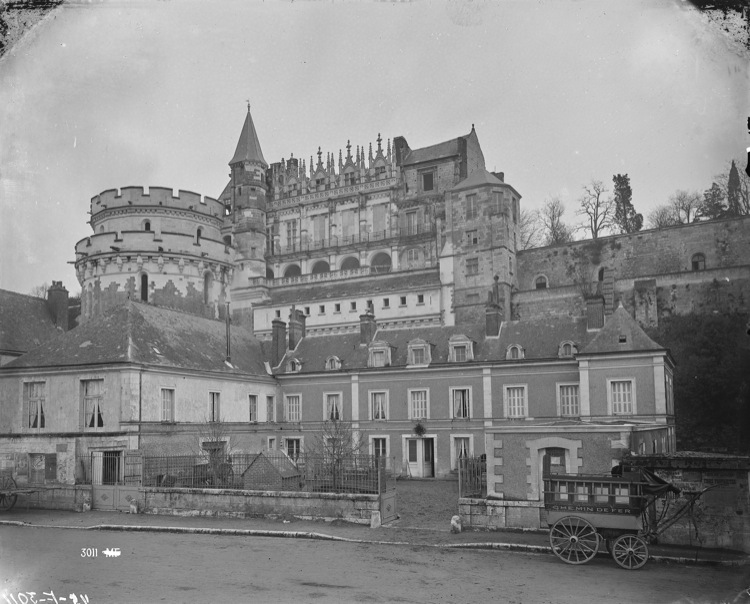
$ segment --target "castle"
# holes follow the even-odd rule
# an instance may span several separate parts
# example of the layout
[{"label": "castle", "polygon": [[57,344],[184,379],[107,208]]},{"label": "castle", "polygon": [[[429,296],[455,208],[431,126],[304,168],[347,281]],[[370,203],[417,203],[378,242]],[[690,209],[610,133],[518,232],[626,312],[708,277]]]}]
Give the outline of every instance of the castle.
[{"label": "castle", "polygon": [[643,325],[654,325],[660,315],[676,312],[742,309],[748,305],[749,219],[716,221],[529,250],[517,249],[521,195],[499,174],[487,171],[476,131],[436,145],[413,150],[400,135],[385,143],[379,135],[375,147],[346,144],[346,153],[318,153],[309,163],[294,157],[267,165],[249,109],[230,165],[230,180],[217,199],[164,188],[125,187],[100,193],[91,200],[92,235],[77,243],[75,264],[82,291],[82,322],[98,315],[123,299],[134,299],[209,317],[223,317],[229,303],[233,319],[264,339],[271,338],[273,319],[287,318],[294,306],[305,314],[307,335],[356,332],[361,312],[373,311],[381,329],[452,325],[484,319],[489,289],[495,288],[499,321],[544,315],[581,316],[586,298],[602,295],[605,314],[611,314],[619,299]]},{"label": "castle", "polygon": [[545,469],[578,473],[608,472],[625,454],[675,452],[673,361],[670,352],[643,331],[669,313],[746,311],[750,287],[750,216],[527,250],[517,249],[521,196],[501,174],[487,171],[476,131],[424,148],[412,149],[402,136],[367,146],[347,144],[346,153],[266,163],[249,108],[230,165],[229,182],[217,198],[163,188],[126,187],[102,192],[91,199],[92,234],[77,243],[75,265],[82,288],[80,325],[0,367],[0,453],[9,470],[28,483],[31,457],[42,469],[35,479],[63,485],[84,479],[79,460],[94,452],[120,461],[133,451],[183,454],[203,445],[200,426],[218,422],[226,427],[226,446],[245,453],[279,449],[294,460],[331,420],[345,420],[362,436],[370,454],[385,458],[392,473],[415,477],[451,477],[464,456],[486,456],[488,495],[508,502],[508,526],[540,526],[542,475]]}]

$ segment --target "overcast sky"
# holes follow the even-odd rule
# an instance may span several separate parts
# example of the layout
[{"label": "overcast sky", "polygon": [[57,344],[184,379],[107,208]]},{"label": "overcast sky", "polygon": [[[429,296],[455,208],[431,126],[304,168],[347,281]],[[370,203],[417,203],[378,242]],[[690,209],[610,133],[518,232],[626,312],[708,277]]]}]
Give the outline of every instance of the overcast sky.
[{"label": "overcast sky", "polygon": [[249,98],[265,159],[270,163],[292,155],[308,160],[319,148],[337,153],[351,139],[352,147],[403,135],[414,149],[467,134],[474,123],[489,170],[505,171],[505,179],[521,193],[523,206],[536,209],[552,194],[563,197],[571,223],[582,185],[595,178],[610,184],[613,173],[630,174],[636,209],[646,215],[677,189],[706,189],[731,158],[743,158],[747,144],[748,64],[701,14],[679,0],[608,0],[395,2],[217,1],[193,0],[93,2],[65,4],[0,61],[0,288],[27,293],[38,284],[61,279],[72,294],[80,290],[72,265],[75,242],[91,233],[87,223],[90,198],[103,190],[133,185],[173,187],[216,197],[224,187]]}]

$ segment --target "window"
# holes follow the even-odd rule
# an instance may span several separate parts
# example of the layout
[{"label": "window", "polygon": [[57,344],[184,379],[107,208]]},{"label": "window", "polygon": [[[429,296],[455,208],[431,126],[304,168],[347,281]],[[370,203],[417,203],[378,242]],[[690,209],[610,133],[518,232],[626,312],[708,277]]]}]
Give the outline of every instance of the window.
[{"label": "window", "polygon": [[665,373],[665,386],[666,408],[666,412],[671,415],[674,411],[673,386],[673,376],[669,373]]},{"label": "window", "polygon": [[559,345],[558,356],[562,358],[568,358],[573,356],[577,351],[577,349],[574,343],[569,341],[564,341]]},{"label": "window", "polygon": [[325,305],[319,305],[319,314],[325,314]]},{"label": "window", "polygon": [[258,421],[258,396],[254,394],[248,395],[249,411],[249,422],[253,423]]},{"label": "window", "polygon": [[209,392],[209,401],[208,422],[220,422],[220,392]]},{"label": "window", "polygon": [[635,414],[635,401],[633,384],[633,380],[608,380],[609,386],[608,392],[610,400],[610,410],[612,414],[618,415],[622,414],[627,415]]},{"label": "window", "polygon": [[372,454],[377,458],[383,457],[387,457],[387,439],[383,437],[372,437]]},{"label": "window", "polygon": [[288,250],[296,250],[297,232],[297,220],[290,220],[286,222],[286,232],[287,240],[286,242]]},{"label": "window", "polygon": [[509,418],[523,418],[527,417],[527,408],[526,385],[514,385],[512,386],[506,386],[504,390],[504,396],[505,416]]},{"label": "window", "polygon": [[276,310],[275,312],[275,316],[276,318],[280,318],[281,316],[281,312],[280,310]]},{"label": "window", "polygon": [[196,238],[195,243],[198,245],[200,245],[201,240],[202,236],[202,229],[200,228],[199,227],[196,231]]},{"label": "window", "polygon": [[475,194],[471,194],[466,196],[466,220],[472,220],[476,219],[477,215],[477,203]]},{"label": "window", "polygon": [[292,373],[300,372],[302,368],[301,362],[297,359],[291,359],[287,365],[287,372]]},{"label": "window", "polygon": [[419,257],[420,257],[418,249],[408,249],[406,257],[407,262],[407,266],[410,268],[416,267],[419,263]]},{"label": "window", "polygon": [[389,366],[391,362],[391,349],[389,344],[383,341],[373,341],[369,346],[369,367],[382,367]]},{"label": "window", "polygon": [[418,230],[417,225],[417,212],[408,212],[406,215],[406,235],[413,235],[417,234]]},{"label": "window", "polygon": [[266,422],[275,422],[276,417],[275,410],[275,397],[271,395],[266,397]]},{"label": "window", "polygon": [[301,399],[300,395],[287,395],[285,398],[285,419],[289,422],[301,422]]},{"label": "window", "polygon": [[385,367],[385,352],[379,350],[377,351],[372,351],[371,356],[371,366],[376,367]]},{"label": "window", "polygon": [[428,392],[425,388],[420,390],[409,390],[409,419],[427,419],[429,415],[429,407]]},{"label": "window", "polygon": [[26,410],[24,414],[26,418],[26,428],[35,429],[41,429],[46,427],[45,413],[44,408],[46,403],[45,396],[45,382],[28,382],[23,384],[23,403]]},{"label": "window", "polygon": [[466,335],[460,334],[451,336],[449,340],[449,362],[465,362],[473,360],[473,343]]},{"label": "window", "polygon": [[357,305],[356,301],[352,301],[351,303],[350,301],[350,310],[352,311],[356,311],[357,307]]},{"label": "window", "polygon": [[466,345],[457,345],[453,347],[453,358],[454,362],[464,362],[467,360]]},{"label": "window", "polygon": [[174,422],[175,389],[163,388],[161,390],[161,399],[162,403],[161,408],[161,422]]},{"label": "window", "polygon": [[144,231],[145,231],[149,232],[151,229],[151,225],[150,221],[146,220],[144,223]]},{"label": "window", "polygon": [[301,438],[287,438],[285,441],[287,454],[293,461],[297,461],[300,455],[301,451]]},{"label": "window", "polygon": [[502,193],[497,191],[492,191],[492,214],[500,214],[502,205]]},{"label": "window", "polygon": [[390,306],[390,299],[388,298],[384,298],[383,301],[383,308],[389,308]]},{"label": "window", "polygon": [[470,456],[470,437],[455,437],[452,439],[454,443],[453,469],[459,469],[459,464],[461,459],[466,458]]},{"label": "window", "polygon": [[328,370],[337,370],[341,368],[341,362],[339,358],[335,356],[327,358],[325,368]]},{"label": "window", "polygon": [[400,299],[400,305],[402,306],[406,306],[407,302],[407,300],[406,296],[401,296]]},{"label": "window", "polygon": [[424,296],[423,294],[418,294],[417,297],[417,304],[423,304],[425,303]]},{"label": "window", "polygon": [[341,398],[341,393],[328,393],[324,394],[325,400],[325,419],[334,421],[342,419]]},{"label": "window", "polygon": [[697,254],[693,255],[691,262],[693,271],[698,271],[705,270],[705,256],[701,252]]},{"label": "window", "polygon": [[478,258],[468,258],[466,261],[466,275],[477,275],[479,272],[478,262]]},{"label": "window", "polygon": [[384,390],[379,392],[370,392],[370,420],[379,420],[384,421],[388,419],[388,393]]},{"label": "window", "polygon": [[353,172],[348,172],[344,174],[345,180],[345,186],[348,186],[356,184],[356,174]]},{"label": "window", "polygon": [[140,289],[140,299],[144,302],[148,302],[148,274],[142,273],[140,279],[141,284]]},{"label": "window", "polygon": [[509,346],[506,351],[506,360],[516,360],[524,358],[524,351],[522,347],[518,345],[514,344]]},{"label": "window", "polygon": [[335,313],[340,313],[341,311],[341,305],[340,303],[336,303],[335,306]]},{"label": "window", "polygon": [[471,388],[451,388],[452,412],[452,417],[455,419],[470,419],[471,415]]},{"label": "window", "polygon": [[478,231],[476,230],[470,230],[466,232],[467,241],[467,245],[472,246],[476,246],[478,243]]},{"label": "window", "polygon": [[422,190],[425,192],[434,190],[434,173],[432,172],[422,173]]},{"label": "window", "polygon": [[580,416],[579,389],[579,385],[575,384],[565,384],[559,385],[558,392],[558,411],[560,416],[569,416],[576,417]]},{"label": "window", "polygon": [[546,277],[547,276],[540,276],[536,278],[535,283],[535,288],[538,289],[547,289],[548,287],[548,281]]},{"label": "window", "polygon": [[426,364],[426,351],[424,347],[416,347],[411,349],[411,364],[416,365],[422,365]]},{"label": "window", "polygon": [[84,416],[84,428],[100,428],[104,426],[102,410],[103,388],[103,379],[96,379],[92,380],[82,380]]}]

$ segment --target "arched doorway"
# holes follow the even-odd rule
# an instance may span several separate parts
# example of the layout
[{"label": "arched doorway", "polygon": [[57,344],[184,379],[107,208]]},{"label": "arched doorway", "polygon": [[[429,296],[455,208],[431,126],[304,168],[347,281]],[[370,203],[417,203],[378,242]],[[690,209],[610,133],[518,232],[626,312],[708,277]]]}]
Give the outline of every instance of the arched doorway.
[{"label": "arched doorway", "polygon": [[390,255],[384,252],[380,252],[374,256],[371,262],[371,268],[372,272],[379,273],[385,273],[390,272],[392,264]]}]

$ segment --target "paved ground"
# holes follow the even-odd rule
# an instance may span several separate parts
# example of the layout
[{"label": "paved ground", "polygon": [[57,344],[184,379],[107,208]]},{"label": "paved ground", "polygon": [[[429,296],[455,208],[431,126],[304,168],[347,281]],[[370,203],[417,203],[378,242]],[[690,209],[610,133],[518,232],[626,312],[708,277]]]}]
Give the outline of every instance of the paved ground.
[{"label": "paved ground", "polygon": [[[195,516],[190,517],[93,511],[82,513],[48,510],[25,510],[21,498],[12,512],[0,515],[0,524],[19,524],[99,530],[104,529],[198,533],[227,533],[340,540],[374,543],[395,543],[462,548],[489,548],[549,553],[547,531],[465,531],[459,534],[451,533],[450,520],[457,511],[457,483],[442,481],[397,481],[399,519],[377,529],[341,521],[332,522],[258,518],[238,519]],[[735,566],[750,565],[750,556],[737,552],[681,546],[654,545],[650,547],[651,559],[685,563],[698,562]]]}]

